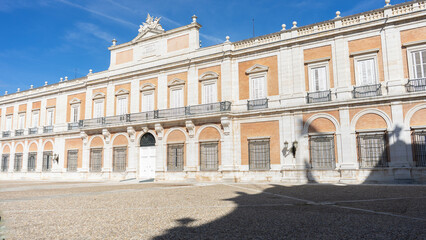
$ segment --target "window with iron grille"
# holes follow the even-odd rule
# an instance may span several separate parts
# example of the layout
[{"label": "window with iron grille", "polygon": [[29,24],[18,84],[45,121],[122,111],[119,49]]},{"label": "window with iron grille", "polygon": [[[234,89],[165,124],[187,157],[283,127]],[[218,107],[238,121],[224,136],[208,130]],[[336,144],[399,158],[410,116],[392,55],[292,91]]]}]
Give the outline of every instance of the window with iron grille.
[{"label": "window with iron grille", "polygon": [[43,161],[42,170],[45,171],[50,171],[52,168],[52,163],[53,153],[50,151],[45,151],[47,152],[43,152]]},{"label": "window with iron grille", "polygon": [[167,170],[170,171],[181,171],[183,170],[184,162],[184,144],[169,144],[168,147],[168,157],[167,162],[168,162],[167,166]]},{"label": "window with iron grille", "polygon": [[100,172],[102,168],[102,148],[93,148],[91,149],[90,158],[90,171],[93,172]]},{"label": "window with iron grille", "polygon": [[413,150],[414,160],[417,167],[426,167],[426,129],[422,129],[424,130],[417,130],[413,131],[412,135],[413,139],[412,138],[413,146]]},{"label": "window with iron grille", "polygon": [[22,165],[22,160],[23,156],[22,153],[16,153],[15,156],[14,167],[14,171],[17,172],[21,171]]},{"label": "window with iron grille", "polygon": [[270,168],[270,140],[268,139],[258,139],[254,140],[249,140],[248,142],[249,158],[249,166],[250,170],[269,170]]},{"label": "window with iron grille", "polygon": [[200,168],[202,171],[217,170],[218,168],[218,143],[216,142],[207,142],[205,143],[201,143],[200,146]]},{"label": "window with iron grille", "polygon": [[2,157],[1,168],[2,172],[7,172],[9,167],[9,159],[10,155],[8,154],[3,154]]},{"label": "window with iron grille", "polygon": [[334,135],[330,134],[328,135],[315,135],[309,136],[310,158],[312,168],[317,169],[335,169],[335,152]]},{"label": "window with iron grille", "polygon": [[388,165],[388,146],[387,135],[385,132],[377,133],[360,133],[357,135],[358,149],[358,157],[360,164],[362,168],[366,168],[387,167]]},{"label": "window with iron grille", "polygon": [[124,172],[126,169],[127,147],[116,147],[114,148],[113,165],[113,171],[116,172]]},{"label": "window with iron grille", "polygon": [[77,171],[78,152],[78,150],[68,150],[67,155],[67,171],[69,172],[73,172]]},{"label": "window with iron grille", "polygon": [[33,152],[30,152],[28,155],[28,163],[27,168],[29,172],[34,171],[35,171],[36,165],[36,163],[37,153]]}]

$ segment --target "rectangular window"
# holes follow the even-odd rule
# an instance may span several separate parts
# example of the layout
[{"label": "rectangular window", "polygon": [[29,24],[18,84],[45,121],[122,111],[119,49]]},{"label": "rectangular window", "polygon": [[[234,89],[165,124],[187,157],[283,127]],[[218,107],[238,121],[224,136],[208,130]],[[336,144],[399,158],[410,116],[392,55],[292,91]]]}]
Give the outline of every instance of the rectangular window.
[{"label": "rectangular window", "polygon": [[33,111],[32,114],[32,125],[33,129],[34,127],[38,127],[39,117],[39,111]]},{"label": "rectangular window", "polygon": [[310,76],[310,91],[313,92],[319,91],[323,91],[327,90],[327,76],[326,67],[324,66],[321,67],[311,68],[309,78]]},{"label": "rectangular window", "polygon": [[311,164],[312,168],[319,169],[335,169],[335,154],[334,135],[317,135],[315,136],[309,136],[310,156]]},{"label": "rectangular window", "polygon": [[413,139],[412,141],[413,143],[414,160],[417,167],[426,167],[426,130],[424,129],[422,130],[415,130],[412,135]]},{"label": "rectangular window", "polygon": [[104,117],[104,101],[102,100],[95,100],[94,103],[94,109],[93,118],[99,118]]},{"label": "rectangular window", "polygon": [[78,150],[68,150],[67,155],[67,171],[69,172],[73,172],[77,171],[78,154]]},{"label": "rectangular window", "polygon": [[9,167],[9,159],[10,155],[8,154],[4,154],[2,155],[1,170],[3,172],[7,172]]},{"label": "rectangular window", "polygon": [[45,151],[47,152],[43,152],[43,161],[42,170],[45,171],[50,171],[52,168],[52,163],[53,153],[50,151]]},{"label": "rectangular window", "polygon": [[250,170],[269,170],[270,168],[270,140],[268,139],[260,139],[256,140],[249,140],[248,142],[249,160],[249,166]]},{"label": "rectangular window", "polygon": [[79,105],[77,104],[71,106],[71,117],[70,121],[74,123],[78,122],[79,120]]},{"label": "rectangular window", "polygon": [[128,113],[128,101],[127,96],[125,97],[118,97],[117,100],[117,115],[124,115]]},{"label": "rectangular window", "polygon": [[180,89],[171,89],[170,92],[171,97],[170,102],[170,107],[173,108],[184,107],[184,96],[183,88],[178,88]]},{"label": "rectangular window", "polygon": [[113,161],[113,171],[116,172],[123,172],[126,170],[126,166],[127,152],[126,153],[127,148],[125,147],[116,147],[114,148]]},{"label": "rectangular window", "polygon": [[357,61],[357,85],[360,86],[376,84],[377,82],[376,70],[375,63],[375,59],[373,58],[368,58],[370,59],[358,60]]},{"label": "rectangular window", "polygon": [[251,82],[251,98],[254,99],[262,99],[266,97],[266,90],[265,81],[265,77],[252,77],[254,78],[250,78]]},{"label": "rectangular window", "polygon": [[204,83],[202,86],[202,104],[214,103],[217,102],[217,85],[214,81],[214,83]]},{"label": "rectangular window", "polygon": [[169,171],[183,171],[184,161],[184,144],[169,144],[168,147],[167,169]]},{"label": "rectangular window", "polygon": [[102,148],[93,148],[91,149],[90,158],[90,171],[93,172],[100,172],[102,169]]},{"label": "rectangular window", "polygon": [[14,169],[15,172],[20,172],[22,167],[22,160],[23,156],[22,153],[15,153]]},{"label": "rectangular window", "polygon": [[358,149],[358,157],[362,168],[367,168],[388,167],[388,161],[387,136],[385,132],[381,133],[360,133],[357,135]]},{"label": "rectangular window", "polygon": [[12,128],[12,115],[8,115],[6,118],[6,131],[10,131]]},{"label": "rectangular window", "polygon": [[29,172],[34,171],[35,171],[36,166],[36,162],[37,154],[36,152],[30,152],[28,155],[28,163],[27,168]]},{"label": "rectangular window", "polygon": [[18,125],[19,129],[24,129],[25,127],[25,115],[26,114],[22,113],[20,114],[19,115],[19,121]]},{"label": "rectangular window", "polygon": [[217,170],[218,168],[218,143],[201,143],[200,146],[200,168],[202,171]]},{"label": "rectangular window", "polygon": [[52,126],[54,123],[54,109],[52,108],[48,109],[47,108],[46,119],[46,126]]},{"label": "rectangular window", "polygon": [[420,51],[412,52],[413,66],[414,77],[417,79],[420,78],[425,78],[426,76],[426,50],[422,50]]},{"label": "rectangular window", "polygon": [[147,112],[155,110],[154,109],[154,92],[152,91],[150,92],[143,92],[142,95],[142,107],[141,111],[143,112]]}]

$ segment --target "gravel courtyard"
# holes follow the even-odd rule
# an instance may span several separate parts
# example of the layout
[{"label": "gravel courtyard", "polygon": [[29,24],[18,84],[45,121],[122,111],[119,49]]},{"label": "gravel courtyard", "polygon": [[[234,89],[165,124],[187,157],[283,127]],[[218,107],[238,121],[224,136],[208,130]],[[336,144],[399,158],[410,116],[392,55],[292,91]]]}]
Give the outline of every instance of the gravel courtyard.
[{"label": "gravel courtyard", "polygon": [[133,182],[117,183],[46,182],[38,181],[0,181],[1,236],[6,239],[296,239],[426,239],[426,186],[402,185],[303,185],[290,186],[279,184],[209,183],[139,183]]}]

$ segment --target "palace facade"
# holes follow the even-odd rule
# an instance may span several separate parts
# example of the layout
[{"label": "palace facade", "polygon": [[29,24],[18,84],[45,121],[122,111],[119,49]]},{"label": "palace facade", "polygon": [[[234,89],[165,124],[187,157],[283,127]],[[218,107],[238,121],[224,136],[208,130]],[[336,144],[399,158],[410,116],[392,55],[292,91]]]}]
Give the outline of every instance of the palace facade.
[{"label": "palace facade", "polygon": [[104,179],[123,180],[134,179],[220,181],[279,181],[292,183],[309,181],[353,183],[374,182],[426,182],[426,1],[415,1],[391,6],[388,1],[384,8],[341,18],[339,11],[332,20],[301,27],[295,22],[288,30],[284,24],[279,32],[236,42],[227,37],[222,44],[201,48],[199,38],[200,25],[194,15],[189,25],[165,31],[157,19],[149,16],[140,28],[137,36],[130,42],[119,44],[114,40],[110,49],[110,69],[100,72],[89,71],[87,76],[73,80],[63,79],[56,83],[0,96],[0,144],[1,166],[0,179],[66,179],[97,180]]}]

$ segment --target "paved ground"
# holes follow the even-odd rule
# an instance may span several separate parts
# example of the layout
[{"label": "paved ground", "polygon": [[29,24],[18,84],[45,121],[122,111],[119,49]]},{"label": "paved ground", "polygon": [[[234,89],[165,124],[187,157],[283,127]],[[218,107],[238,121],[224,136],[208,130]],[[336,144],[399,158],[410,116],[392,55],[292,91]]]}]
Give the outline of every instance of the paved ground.
[{"label": "paved ground", "polygon": [[364,239],[426,239],[426,186],[364,185],[351,186],[335,185],[310,185],[288,186],[277,184],[228,184],[214,183],[198,184],[176,183],[108,183],[32,182],[0,181],[0,196],[1,222],[0,233],[7,239],[195,239]]}]

